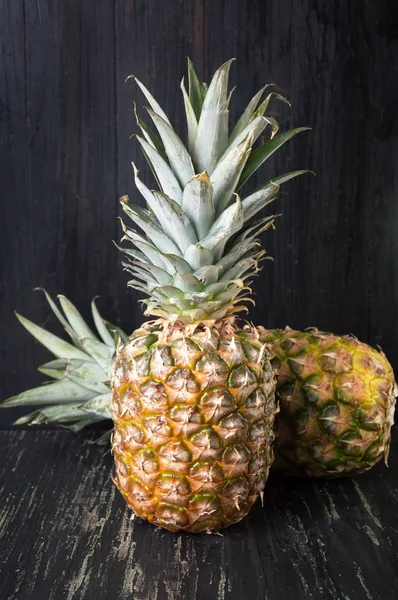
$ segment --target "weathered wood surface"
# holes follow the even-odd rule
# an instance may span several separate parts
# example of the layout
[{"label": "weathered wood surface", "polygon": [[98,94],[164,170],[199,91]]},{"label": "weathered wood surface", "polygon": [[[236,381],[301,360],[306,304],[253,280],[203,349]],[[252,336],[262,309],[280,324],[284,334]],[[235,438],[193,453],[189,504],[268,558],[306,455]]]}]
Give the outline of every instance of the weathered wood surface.
[{"label": "weathered wood surface", "polygon": [[[2,365],[1,394],[3,398],[39,383],[36,367],[48,356],[13,319],[13,308],[41,324],[55,325],[43,296],[31,290],[37,286],[46,287],[52,294],[65,293],[88,315],[91,296],[101,294],[99,305],[106,316],[132,330],[142,319],[137,293],[127,291],[118,253],[111,240],[120,238],[118,197],[125,193],[139,201],[132,182],[131,160],[136,160],[144,178],[150,176],[131,133],[135,130],[132,100],[146,104],[134,83],[123,84],[126,76],[134,72],[148,84],[181,132],[183,108],[178,82],[186,70],[186,55],[193,56],[202,75],[208,78],[222,61],[236,55],[231,84],[239,83],[231,104],[232,118],[263,83],[275,81],[292,102],[292,110],[277,103],[271,105],[283,128],[301,125],[313,126],[313,132],[298,137],[276,155],[262,172],[262,178],[294,168],[311,167],[318,175],[302,177],[286,185],[287,193],[272,210],[283,213],[275,232],[266,234],[265,244],[276,262],[267,262],[255,286],[258,304],[251,314],[252,320],[269,326],[318,327],[341,333],[352,332],[365,341],[381,345],[398,368],[398,313],[395,308],[398,295],[398,238],[397,167],[398,41],[395,0],[348,2],[344,0],[250,0],[117,0],[35,0],[0,0],[0,168],[2,273],[0,279]],[[0,413],[5,426],[24,409]]]},{"label": "weathered wood surface", "polygon": [[317,481],[271,479],[266,488],[263,509],[259,502],[243,522],[226,530],[223,535],[175,535],[157,529],[138,519],[131,521],[129,511],[110,480],[112,462],[110,454],[90,443],[94,433],[77,436],[65,431],[31,431],[0,431],[0,530],[1,560],[0,599],[5,600],[106,600],[115,598],[122,600],[388,600],[398,597],[397,555],[398,551],[398,446],[396,441],[392,449],[389,470],[382,465],[354,480]]}]

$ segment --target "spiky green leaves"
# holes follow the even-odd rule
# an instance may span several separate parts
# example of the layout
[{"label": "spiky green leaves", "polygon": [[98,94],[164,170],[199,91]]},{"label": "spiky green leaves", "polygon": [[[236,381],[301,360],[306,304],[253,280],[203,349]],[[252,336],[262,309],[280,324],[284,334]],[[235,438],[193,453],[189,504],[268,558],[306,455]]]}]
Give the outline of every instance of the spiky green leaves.
[{"label": "spiky green leaves", "polygon": [[189,218],[195,229],[198,239],[204,238],[208,233],[215,219],[216,212],[214,207],[213,198],[213,187],[206,172],[203,172],[190,180],[187,184],[184,189],[182,204],[182,208]]},{"label": "spiky green leaves", "polygon": [[285,143],[300,132],[309,131],[309,127],[302,127],[290,130],[276,136],[266,142],[253,152],[244,169],[239,184],[239,189],[243,186],[259,167],[276,151]]},{"label": "spiky green leaves", "polygon": [[40,405],[46,407],[19,418],[16,424],[57,422],[73,424],[69,426],[76,431],[95,422],[110,418],[111,393],[109,380],[117,345],[119,340],[126,341],[128,336],[117,327],[104,320],[99,313],[94,299],[91,306],[93,318],[98,334],[90,328],[74,305],[64,296],[59,296],[61,311],[44,289],[43,291],[50,307],[67,332],[72,343],[68,342],[17,314],[21,323],[32,335],[37,340],[47,348],[56,358],[39,368],[40,372],[54,380],[46,385],[28,390],[6,400],[0,404],[3,408],[28,405]]},{"label": "spiky green leaves", "polygon": [[[188,149],[173,129],[167,115],[143,84],[136,80],[151,106],[148,110],[158,135],[136,117],[143,136],[137,138],[159,185],[161,191],[150,191],[140,179],[134,166],[135,182],[147,205],[147,209],[130,203],[126,197],[122,198],[123,210],[142,231],[141,234],[123,224],[124,235],[138,250],[124,250],[129,261],[122,264],[134,276],[129,285],[149,295],[146,313],[166,317],[173,321],[213,320],[235,311],[234,304],[248,293],[243,282],[258,270],[258,263],[265,255],[259,248],[258,235],[270,225],[271,218],[263,219],[253,227],[247,222],[277,197],[280,184],[306,171],[294,171],[270,180],[241,200],[236,193],[254,172],[283,144],[305,128],[298,128],[276,135],[279,127],[275,119],[264,114],[272,98],[289,104],[284,97],[273,91],[262,100],[266,86],[251,100],[230,135],[228,131],[228,111],[231,95],[228,91],[228,80],[231,61],[224,63],[215,73],[209,87],[201,83],[190,61],[188,61],[188,93],[183,80],[181,84],[188,129]],[[260,135],[269,137],[256,149],[252,149]]]},{"label": "spiky green leaves", "polygon": [[189,93],[189,99],[194,111],[197,120],[199,120],[202,110],[204,100],[206,95],[207,87],[206,83],[201,83],[196,72],[192,62],[188,57],[188,71]]},{"label": "spiky green leaves", "polygon": [[207,170],[211,175],[215,168],[219,159],[227,147],[228,139],[228,82],[229,70],[233,59],[223,64],[216,72],[212,80],[203,102],[198,123],[197,133],[193,149],[193,156],[194,162],[198,170],[201,171]]}]

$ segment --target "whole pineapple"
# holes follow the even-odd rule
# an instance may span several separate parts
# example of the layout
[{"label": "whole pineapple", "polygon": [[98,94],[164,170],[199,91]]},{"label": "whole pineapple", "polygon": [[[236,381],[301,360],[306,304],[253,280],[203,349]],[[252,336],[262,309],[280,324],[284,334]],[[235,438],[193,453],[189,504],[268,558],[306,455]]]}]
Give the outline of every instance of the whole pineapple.
[{"label": "whole pineapple", "polygon": [[[124,265],[134,276],[129,285],[147,294],[145,314],[156,316],[158,320],[144,324],[118,350],[112,381],[114,433],[112,445],[116,470],[115,483],[134,512],[156,525],[174,531],[207,532],[216,531],[242,519],[263,490],[272,460],[273,425],[276,408],[274,397],[275,381],[265,349],[254,328],[244,331],[238,327],[235,316],[251,293],[246,280],[256,273],[264,252],[259,249],[258,235],[273,223],[270,217],[248,224],[251,217],[277,196],[280,183],[302,172],[295,172],[276,178],[241,200],[236,192],[264,160],[299,129],[275,137],[277,122],[263,115],[270,96],[257,108],[262,90],[250,103],[230,135],[228,131],[228,85],[229,61],[217,70],[208,89],[200,83],[190,63],[189,68],[189,94],[182,84],[188,127],[188,150],[174,131],[166,115],[146,88],[137,80],[151,107],[148,111],[160,137],[136,118],[144,136],[138,139],[162,191],[150,191],[142,182],[135,167],[135,183],[147,203],[146,209],[130,203],[127,197],[122,198],[123,210],[140,229],[141,234],[123,224],[125,238],[137,248],[125,251],[129,259]],[[253,143],[267,128],[271,127],[271,139],[252,152]]]},{"label": "whole pineapple", "polygon": [[120,350],[116,361],[114,378],[113,416],[115,425],[112,444],[116,466],[116,484],[135,513],[155,524],[173,531],[184,530],[192,532],[215,531],[241,520],[263,490],[272,460],[273,423],[276,410],[274,397],[275,381],[269,362],[262,353],[264,347],[254,334],[240,331],[232,319],[225,319],[211,326],[199,326],[192,330],[180,323],[174,326],[161,323],[150,323],[136,331]]},{"label": "whole pineapple", "polygon": [[[386,443],[383,457],[387,458],[396,391],[392,369],[384,355],[352,337],[340,337],[315,331],[299,332],[291,330],[268,330],[258,327],[260,338],[267,343],[274,372],[278,377],[277,393],[281,411],[276,417],[275,426],[277,437],[274,447],[277,456],[271,468],[288,474],[311,476],[340,477],[359,473],[373,466],[383,455],[382,446]],[[44,407],[20,418],[15,424],[35,423],[55,423],[77,431],[94,423],[109,420],[112,411],[109,372],[114,361],[118,337],[126,342],[128,338],[122,330],[102,319],[92,302],[93,316],[99,334],[93,333],[71,302],[61,295],[60,300],[65,316],[62,315],[47,293],[47,299],[55,314],[64,325],[72,340],[73,346],[24,318],[18,315],[21,322],[33,336],[50,350],[56,358],[40,368],[40,372],[54,379],[52,383],[23,392],[1,403],[0,407],[40,405]],[[296,363],[291,361],[289,347],[294,358],[306,361],[309,354],[316,370],[315,381],[321,373],[329,382],[329,405],[333,405],[333,396],[339,400],[350,390],[350,407],[361,407],[365,419],[371,419],[375,408],[388,405],[389,409],[380,411],[380,427],[365,430],[365,439],[360,427],[358,440],[364,439],[367,451],[356,455],[353,469],[353,456],[348,450],[358,451],[358,444],[350,445],[343,453],[345,435],[339,440],[331,437],[327,456],[317,451],[323,447],[316,442],[323,438],[315,424],[322,425],[323,421],[319,411],[308,428],[308,391],[320,388],[313,385],[312,379],[300,374]],[[346,348],[351,355],[361,349],[361,360],[350,361],[352,368],[345,376],[351,379],[348,384],[340,379],[322,354],[326,349],[319,343],[323,340],[333,344],[334,349]],[[106,432],[96,443],[107,443],[110,432]],[[372,442],[380,443],[381,450],[373,455]],[[294,356],[299,340],[302,356]],[[370,401],[366,402],[367,395],[363,392],[371,386]],[[339,455],[339,464],[333,462],[335,455]],[[375,364],[372,357],[376,358],[376,365],[377,373],[375,378]]]},{"label": "whole pineapple", "polygon": [[277,377],[277,396],[280,408],[275,425],[275,461],[272,467],[285,473],[294,475],[335,477],[358,474],[370,468],[383,457],[387,460],[397,391],[392,368],[384,354],[350,336],[341,337],[314,329],[302,332],[286,328],[282,330],[267,330],[262,327],[258,328],[261,341],[266,342],[273,357],[271,361]]}]

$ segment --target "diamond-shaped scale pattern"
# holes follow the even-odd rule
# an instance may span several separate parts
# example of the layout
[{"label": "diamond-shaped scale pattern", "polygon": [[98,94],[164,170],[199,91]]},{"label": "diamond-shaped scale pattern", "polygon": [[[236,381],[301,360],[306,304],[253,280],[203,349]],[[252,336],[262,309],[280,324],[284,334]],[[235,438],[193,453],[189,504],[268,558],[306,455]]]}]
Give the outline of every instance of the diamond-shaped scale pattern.
[{"label": "diamond-shaped scale pattern", "polygon": [[113,417],[115,426],[112,444],[116,471],[115,482],[129,505],[135,513],[156,525],[174,531],[184,530],[192,532],[215,531],[239,521],[246,515],[264,487],[272,461],[273,425],[276,412],[275,395],[275,378],[270,364],[256,333],[233,328],[199,328],[187,338],[177,327],[166,332],[149,324],[136,332],[120,350],[116,361],[113,379]]},{"label": "diamond-shaped scale pattern", "polygon": [[392,369],[384,354],[350,336],[341,337],[315,330],[305,332],[295,331],[289,328],[282,330],[267,330],[259,327],[260,339],[267,344],[271,357],[271,363],[278,377],[277,389],[280,411],[276,419],[275,460],[273,468],[282,470],[288,474],[330,477],[360,473],[368,469],[388,454],[395,402],[396,387]]}]

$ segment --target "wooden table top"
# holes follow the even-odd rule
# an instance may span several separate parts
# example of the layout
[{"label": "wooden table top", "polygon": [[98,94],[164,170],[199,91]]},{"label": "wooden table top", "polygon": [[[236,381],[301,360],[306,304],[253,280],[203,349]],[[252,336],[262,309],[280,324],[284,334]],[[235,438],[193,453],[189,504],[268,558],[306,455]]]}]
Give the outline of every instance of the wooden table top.
[{"label": "wooden table top", "polygon": [[130,520],[131,513],[111,481],[112,459],[108,451],[91,443],[97,434],[92,432],[76,435],[67,431],[42,430],[8,431],[0,431],[0,599],[5,600],[128,600],[324,600],[392,600],[398,597],[398,434],[396,430],[388,469],[382,464],[358,478],[329,481],[271,478],[266,488],[263,507],[258,502],[248,517],[220,535],[176,535],[156,528],[139,519]]}]

